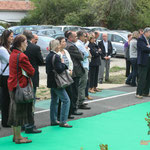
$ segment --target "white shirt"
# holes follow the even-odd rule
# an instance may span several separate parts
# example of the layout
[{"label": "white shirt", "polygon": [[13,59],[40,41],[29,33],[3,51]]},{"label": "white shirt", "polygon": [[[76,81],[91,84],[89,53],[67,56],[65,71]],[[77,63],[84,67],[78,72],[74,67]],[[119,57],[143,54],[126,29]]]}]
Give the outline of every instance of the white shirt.
[{"label": "white shirt", "polygon": [[[5,67],[9,62],[9,59],[10,55],[7,50],[7,49],[2,46],[0,46],[0,74],[1,74]],[[3,75],[5,76],[9,76],[9,65],[4,72]]]},{"label": "white shirt", "polygon": [[105,52],[108,53],[108,41],[104,41],[103,39],[103,43],[105,48]]}]

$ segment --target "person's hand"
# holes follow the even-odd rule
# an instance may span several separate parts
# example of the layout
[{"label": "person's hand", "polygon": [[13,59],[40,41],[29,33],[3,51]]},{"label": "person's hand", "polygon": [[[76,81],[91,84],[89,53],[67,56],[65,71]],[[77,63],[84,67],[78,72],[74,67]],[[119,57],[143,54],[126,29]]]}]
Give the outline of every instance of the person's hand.
[{"label": "person's hand", "polygon": [[64,59],[62,58],[61,57],[61,62],[64,63]]},{"label": "person's hand", "polygon": [[101,49],[99,47],[98,51],[101,52]]},{"label": "person's hand", "polygon": [[104,59],[107,60],[107,56],[105,56]]},{"label": "person's hand", "polygon": [[69,73],[72,77],[72,70],[69,70]]}]

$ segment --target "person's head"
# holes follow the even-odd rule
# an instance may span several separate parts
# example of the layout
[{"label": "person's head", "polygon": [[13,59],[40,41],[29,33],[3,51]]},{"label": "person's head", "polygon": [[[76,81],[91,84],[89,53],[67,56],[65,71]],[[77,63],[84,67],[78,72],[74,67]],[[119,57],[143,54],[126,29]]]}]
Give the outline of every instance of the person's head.
[{"label": "person's head", "polygon": [[10,48],[11,43],[12,45],[13,39],[13,31],[11,30],[5,30],[2,34],[0,38],[0,46],[4,46],[8,51]]},{"label": "person's head", "polygon": [[143,33],[146,38],[149,38],[150,36],[150,27],[148,27],[144,29],[144,33]]},{"label": "person's head", "polygon": [[95,34],[90,34],[89,37],[89,41],[90,43],[94,43],[96,39],[95,38]]},{"label": "person's head", "polygon": [[77,34],[78,39],[82,41],[83,42],[87,41],[86,40],[86,33],[83,31],[78,31]]},{"label": "person's head", "polygon": [[69,41],[74,43],[77,42],[77,33],[74,31],[68,31],[67,35],[65,36],[67,37]]},{"label": "person's head", "polygon": [[138,39],[140,34],[139,33],[138,31],[134,31],[132,34],[132,38]]},{"label": "person's head", "polygon": [[60,49],[64,49],[66,46],[66,42],[65,37],[57,37],[56,40],[58,40],[60,43]]},{"label": "person's head", "polygon": [[131,41],[132,37],[132,36],[131,32],[129,35],[128,33],[128,41]]},{"label": "person's head", "polygon": [[33,34],[33,38],[31,40],[32,43],[35,44],[36,44],[38,40],[38,36],[35,34]]},{"label": "person's head", "polygon": [[94,33],[95,35],[96,40],[99,36],[100,34],[100,32],[99,31],[95,31]]},{"label": "person's head", "polygon": [[143,30],[144,29],[139,29],[138,31],[141,36],[144,32],[143,31]]},{"label": "person's head", "polygon": [[87,32],[86,31],[86,35],[85,44],[88,40],[89,42],[89,38],[90,34]]},{"label": "person's head", "polygon": [[27,45],[27,40],[26,36],[22,35],[17,35],[19,36],[16,36],[13,42],[13,48],[16,48],[22,51],[23,53],[26,49]]},{"label": "person's head", "polygon": [[51,41],[50,41],[49,45],[49,49],[55,51],[57,54],[60,50],[60,42],[57,40],[53,40]]},{"label": "person's head", "polygon": [[69,38],[67,36],[68,32],[72,32],[68,30],[67,31],[66,30],[64,34],[65,38]]},{"label": "person's head", "polygon": [[102,37],[105,42],[107,41],[108,37],[107,33],[103,33]]},{"label": "person's head", "polygon": [[23,33],[23,35],[25,35],[27,39],[27,41],[31,41],[33,39],[33,35],[31,31],[29,30],[24,30]]}]

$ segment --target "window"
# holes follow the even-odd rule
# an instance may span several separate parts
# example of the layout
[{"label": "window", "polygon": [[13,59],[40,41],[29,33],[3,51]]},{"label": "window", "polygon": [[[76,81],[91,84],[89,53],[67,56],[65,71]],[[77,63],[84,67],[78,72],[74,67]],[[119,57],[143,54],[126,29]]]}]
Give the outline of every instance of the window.
[{"label": "window", "polygon": [[113,35],[113,37],[112,41],[115,42],[124,42],[123,38],[121,36],[117,35]]}]

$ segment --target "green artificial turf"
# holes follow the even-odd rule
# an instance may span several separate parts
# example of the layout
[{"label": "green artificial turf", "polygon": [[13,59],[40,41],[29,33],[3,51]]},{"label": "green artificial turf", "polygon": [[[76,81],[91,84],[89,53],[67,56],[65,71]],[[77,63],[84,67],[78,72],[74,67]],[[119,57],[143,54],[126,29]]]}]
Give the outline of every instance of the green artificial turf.
[{"label": "green artificial turf", "polygon": [[95,116],[81,119],[68,122],[74,127],[72,128],[61,128],[58,126],[50,126],[42,128],[42,134],[31,134],[27,135],[23,134],[25,136],[27,136],[34,141],[29,144],[14,144],[12,141],[12,136],[5,137],[0,139],[0,150],[80,150],[81,147],[83,147],[83,150],[100,150],[99,144],[108,144],[109,150],[150,150],[150,145],[140,145],[140,140],[150,140],[150,135],[147,135],[148,128],[146,122],[144,118],[146,117],[146,113],[150,111],[150,102],[139,104],[121,109],[105,113]]}]

